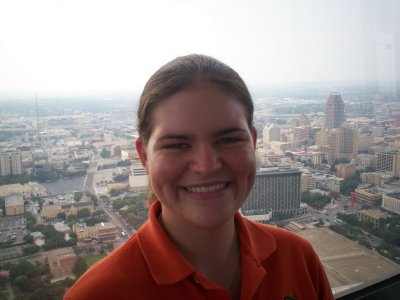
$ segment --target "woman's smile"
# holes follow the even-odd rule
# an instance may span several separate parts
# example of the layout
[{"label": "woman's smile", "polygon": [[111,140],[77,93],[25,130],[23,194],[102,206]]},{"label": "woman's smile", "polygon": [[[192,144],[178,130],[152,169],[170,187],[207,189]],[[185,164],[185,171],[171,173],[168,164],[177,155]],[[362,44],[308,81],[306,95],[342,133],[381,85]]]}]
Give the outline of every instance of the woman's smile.
[{"label": "woman's smile", "polygon": [[210,83],[204,83],[171,95],[160,102],[153,112],[152,132],[146,147],[139,147],[143,164],[149,175],[151,185],[155,195],[162,205],[162,215],[167,211],[169,218],[166,222],[184,221],[186,225],[206,227],[218,225],[233,219],[234,214],[239,210],[251,189],[255,178],[255,142],[256,136],[254,128],[249,128],[243,107],[235,97],[218,86]]}]

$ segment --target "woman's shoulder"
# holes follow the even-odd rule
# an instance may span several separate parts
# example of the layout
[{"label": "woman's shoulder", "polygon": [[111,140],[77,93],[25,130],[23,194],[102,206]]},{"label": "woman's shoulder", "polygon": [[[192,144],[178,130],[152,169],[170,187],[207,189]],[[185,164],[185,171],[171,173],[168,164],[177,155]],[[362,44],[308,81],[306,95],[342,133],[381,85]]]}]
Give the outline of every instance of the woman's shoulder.
[{"label": "woman's shoulder", "polygon": [[140,268],[145,269],[145,263],[142,257],[136,234],[127,241],[88,269],[77,281],[71,288],[64,299],[75,299],[79,295],[78,299],[105,299],[109,296],[115,295],[115,288],[117,285],[122,293],[125,288],[123,287],[132,287],[132,278],[141,273]]}]

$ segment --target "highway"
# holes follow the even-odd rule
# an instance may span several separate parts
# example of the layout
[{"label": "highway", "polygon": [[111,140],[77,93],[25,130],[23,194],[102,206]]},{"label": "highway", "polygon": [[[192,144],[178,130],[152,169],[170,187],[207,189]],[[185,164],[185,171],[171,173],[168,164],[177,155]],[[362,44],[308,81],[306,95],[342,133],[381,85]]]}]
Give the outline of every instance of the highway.
[{"label": "highway", "polygon": [[87,171],[83,186],[83,191],[87,192],[94,195],[96,194],[94,187],[94,177],[97,170],[98,164],[99,158],[100,160],[100,156],[99,154],[95,154],[91,159],[89,163],[89,167],[87,170]]},{"label": "highway", "polygon": [[[87,173],[84,181],[83,188],[84,191],[97,196],[96,188],[95,190],[94,185],[94,180],[97,169],[100,156],[99,154],[95,154],[91,159],[89,163],[89,168],[87,169]],[[99,207],[104,210],[110,220],[118,227],[120,232],[125,232],[129,238],[135,231],[130,228],[123,218],[108,208],[99,196],[97,203]]]}]

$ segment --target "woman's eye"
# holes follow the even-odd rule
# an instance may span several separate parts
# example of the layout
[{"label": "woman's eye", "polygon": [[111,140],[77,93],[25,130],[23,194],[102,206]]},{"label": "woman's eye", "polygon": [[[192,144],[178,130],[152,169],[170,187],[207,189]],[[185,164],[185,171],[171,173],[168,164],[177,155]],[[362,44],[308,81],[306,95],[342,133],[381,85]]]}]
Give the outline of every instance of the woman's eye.
[{"label": "woman's eye", "polygon": [[165,148],[168,149],[184,149],[189,147],[188,144],[182,143],[176,143],[178,144],[174,144],[166,145]]},{"label": "woman's eye", "polygon": [[239,141],[239,139],[237,138],[229,137],[225,137],[227,138],[223,138],[219,139],[218,143],[221,144],[227,143],[231,143]]}]

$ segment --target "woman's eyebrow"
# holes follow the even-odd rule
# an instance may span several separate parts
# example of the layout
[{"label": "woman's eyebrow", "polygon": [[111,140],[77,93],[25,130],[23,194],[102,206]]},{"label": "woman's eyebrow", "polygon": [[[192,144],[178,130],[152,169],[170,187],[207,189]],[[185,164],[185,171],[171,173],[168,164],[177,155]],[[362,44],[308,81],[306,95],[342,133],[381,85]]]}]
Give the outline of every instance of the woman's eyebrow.
[{"label": "woman's eyebrow", "polygon": [[167,134],[165,135],[164,135],[159,138],[158,137],[158,141],[171,140],[189,140],[189,136],[184,134]]},{"label": "woman's eyebrow", "polygon": [[[187,134],[165,134],[157,139],[157,141],[174,140],[190,140],[191,138],[191,136]],[[215,136],[221,136],[226,135],[231,133],[240,132],[246,132],[246,130],[242,128],[227,128],[225,129],[218,130],[215,132]]]},{"label": "woman's eyebrow", "polygon": [[232,133],[239,132],[245,132],[247,131],[242,128],[229,128],[225,129],[219,130],[216,132],[216,136],[220,136]]}]

